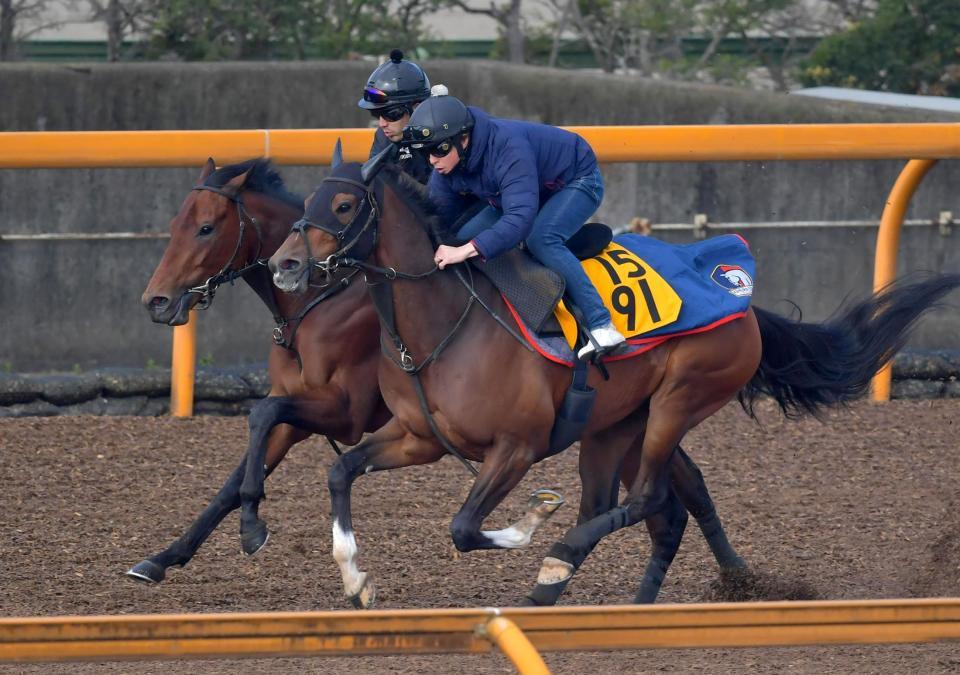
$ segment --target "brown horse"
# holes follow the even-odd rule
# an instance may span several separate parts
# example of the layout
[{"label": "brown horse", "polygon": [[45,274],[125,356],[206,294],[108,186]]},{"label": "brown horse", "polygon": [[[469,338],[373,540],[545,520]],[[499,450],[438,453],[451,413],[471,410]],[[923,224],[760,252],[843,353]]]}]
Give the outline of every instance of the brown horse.
[{"label": "brown horse", "polygon": [[[520,547],[530,539],[522,528],[482,532],[481,524],[534,464],[547,456],[551,429],[571,376],[569,370],[530,352],[497,324],[492,315],[507,316],[507,309],[493,286],[461,265],[438,272],[432,256],[441,234],[423,189],[376,157],[361,168],[354,164],[337,166],[312,199],[308,212],[312,227],[290,237],[269,261],[276,284],[288,288],[314,257],[328,274],[346,267],[363,269],[380,315],[382,354],[379,372],[381,391],[395,418],[337,461],[329,475],[334,522],[334,556],[340,566],[347,594],[364,607],[373,600],[372,581],[356,565],[357,546],[351,522],[350,491],[353,480],[367,472],[435,461],[450,450],[484,463],[468,497],[449,527],[458,550]],[[755,307],[743,318],[702,333],[678,337],[636,357],[608,363],[609,381],[592,372],[590,383],[599,393],[581,442],[579,470],[584,490],[577,523],[548,553],[528,603],[553,604],[581,564],[604,535],[646,519],[655,544],[636,602],[652,602],[679,544],[687,516],[670,481],[676,484],[678,468],[700,475],[676,448],[686,433],[739,394],[747,411],[760,393],[771,394],[788,415],[812,412],[863,394],[873,373],[897,351],[914,319],[960,283],[960,274],[887,290],[823,324],[798,323]],[[621,481],[628,491],[622,504],[616,505]]]},{"label": "brown horse", "polygon": [[[184,566],[225,516],[242,505],[241,530],[243,550],[252,555],[267,542],[268,530],[257,514],[265,477],[281,462],[291,446],[313,434],[323,434],[334,443],[356,444],[364,433],[381,427],[389,417],[376,382],[378,347],[376,336],[377,318],[363,286],[352,274],[334,275],[298,297],[275,290],[263,259],[274,252],[302,213],[302,199],[288,192],[267,160],[253,160],[215,170],[214,160],[207,160],[197,184],[187,196],[170,225],[171,240],[141,299],[155,322],[171,325],[184,324],[191,306],[207,307],[219,284],[242,277],[259,295],[277,322],[269,358],[270,394],[251,409],[249,445],[246,455],[210,505],[181,537],[160,553],[134,566],[127,574],[136,579],[149,582],[161,582],[168,566]],[[322,303],[322,311],[312,311]]]}]

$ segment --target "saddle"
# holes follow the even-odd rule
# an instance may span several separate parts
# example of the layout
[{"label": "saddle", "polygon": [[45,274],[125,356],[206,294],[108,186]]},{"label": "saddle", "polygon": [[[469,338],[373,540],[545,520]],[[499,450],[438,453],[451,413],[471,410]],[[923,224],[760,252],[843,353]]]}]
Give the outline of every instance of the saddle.
[{"label": "saddle", "polygon": [[[565,293],[565,281],[555,272],[538,262],[526,249],[515,248],[489,261],[481,261],[477,258],[469,259],[473,266],[487,276],[531,329],[539,335],[554,335],[563,333],[555,316],[554,309]],[[601,223],[587,223],[573,236],[567,240],[566,245],[579,260],[585,260],[600,254],[612,241],[613,234],[611,228]]]}]

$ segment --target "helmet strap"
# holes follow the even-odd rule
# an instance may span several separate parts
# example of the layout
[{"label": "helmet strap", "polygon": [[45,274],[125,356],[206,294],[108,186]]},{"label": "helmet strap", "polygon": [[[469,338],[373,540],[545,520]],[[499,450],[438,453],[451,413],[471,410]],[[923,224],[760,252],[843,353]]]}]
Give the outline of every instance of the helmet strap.
[{"label": "helmet strap", "polygon": [[459,160],[458,167],[465,167],[468,157],[470,148],[472,144],[468,144],[465,149],[462,142],[467,134],[466,132],[461,132],[451,139],[456,143]]}]

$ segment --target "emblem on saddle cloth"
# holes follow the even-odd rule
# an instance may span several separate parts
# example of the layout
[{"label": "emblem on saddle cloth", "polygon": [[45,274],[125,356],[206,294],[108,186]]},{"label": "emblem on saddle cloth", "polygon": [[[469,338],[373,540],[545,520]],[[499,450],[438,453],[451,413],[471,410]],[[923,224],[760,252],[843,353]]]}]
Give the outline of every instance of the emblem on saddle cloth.
[{"label": "emblem on saddle cloth", "polygon": [[[668,282],[650,265],[633,252],[616,243],[611,243],[600,255],[580,262],[611,315],[612,321],[618,330],[627,338],[636,337],[671,325],[678,319],[683,302],[680,296]],[[562,300],[554,311],[568,344],[572,347],[576,344],[577,324]]]}]

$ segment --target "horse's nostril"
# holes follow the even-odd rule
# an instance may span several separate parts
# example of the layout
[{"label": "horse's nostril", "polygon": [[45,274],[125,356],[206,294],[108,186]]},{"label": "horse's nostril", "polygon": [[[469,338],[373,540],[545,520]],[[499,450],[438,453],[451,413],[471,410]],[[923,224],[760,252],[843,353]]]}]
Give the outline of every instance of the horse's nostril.
[{"label": "horse's nostril", "polygon": [[164,296],[155,296],[150,299],[149,306],[154,309],[161,309],[165,307],[170,303],[170,299]]},{"label": "horse's nostril", "polygon": [[280,265],[280,269],[287,272],[293,271],[299,268],[301,265],[300,261],[293,259],[288,258],[281,261]]}]

